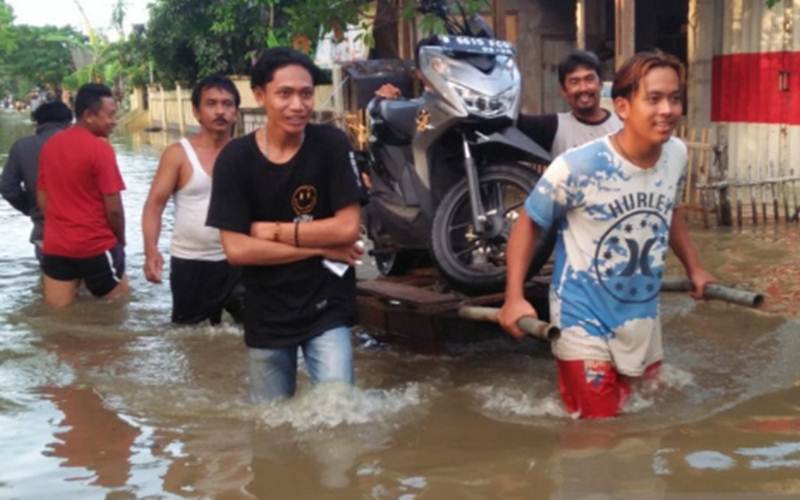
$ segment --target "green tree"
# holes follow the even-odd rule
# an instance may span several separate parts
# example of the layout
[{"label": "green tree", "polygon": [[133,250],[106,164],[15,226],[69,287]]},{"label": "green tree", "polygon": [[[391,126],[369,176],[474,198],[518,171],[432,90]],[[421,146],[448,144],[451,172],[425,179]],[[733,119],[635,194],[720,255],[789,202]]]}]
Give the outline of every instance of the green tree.
[{"label": "green tree", "polygon": [[221,2],[217,0],[156,0],[150,7],[150,17],[145,36],[149,54],[154,63],[157,79],[164,83],[180,82],[193,84],[199,76],[214,72],[235,73],[247,73],[253,52],[263,47],[267,31],[269,9],[259,0]]},{"label": "green tree", "polygon": [[12,51],[16,46],[16,36],[14,31],[13,22],[14,17],[12,8],[6,4],[4,0],[0,0],[0,55],[5,55]]},{"label": "green tree", "polygon": [[[340,37],[347,25],[358,25],[375,15],[371,8],[375,0],[224,0],[155,0],[150,6],[150,19],[146,29],[147,50],[154,63],[157,81],[168,84],[178,82],[193,84],[199,76],[214,72],[233,74],[247,73],[254,55],[266,47],[278,45],[290,45],[299,35],[309,41],[311,50],[321,33],[332,31]],[[442,22],[427,16],[423,21],[423,32],[443,32]],[[488,0],[465,0],[466,12],[471,13],[488,7]],[[413,18],[418,1],[405,2],[404,16]],[[372,45],[373,40],[368,34],[367,44]],[[392,0],[380,0],[385,4]]]},{"label": "green tree", "polygon": [[15,94],[16,98],[22,98],[32,87],[39,86],[47,87],[58,93],[65,77],[75,70],[72,54],[72,49],[85,45],[85,37],[69,27],[39,26],[13,26],[15,44],[13,49],[5,54],[0,75],[1,86]]}]

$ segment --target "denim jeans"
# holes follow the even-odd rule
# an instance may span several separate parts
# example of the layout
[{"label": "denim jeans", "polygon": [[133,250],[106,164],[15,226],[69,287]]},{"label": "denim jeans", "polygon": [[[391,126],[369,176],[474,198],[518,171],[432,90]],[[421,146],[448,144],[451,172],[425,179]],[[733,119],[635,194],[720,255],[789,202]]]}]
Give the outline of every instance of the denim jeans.
[{"label": "denim jeans", "polygon": [[260,403],[292,397],[296,388],[297,362],[297,348],[301,347],[312,384],[337,381],[353,385],[352,350],[349,327],[336,327],[295,346],[273,349],[249,348],[250,397],[252,402]]}]

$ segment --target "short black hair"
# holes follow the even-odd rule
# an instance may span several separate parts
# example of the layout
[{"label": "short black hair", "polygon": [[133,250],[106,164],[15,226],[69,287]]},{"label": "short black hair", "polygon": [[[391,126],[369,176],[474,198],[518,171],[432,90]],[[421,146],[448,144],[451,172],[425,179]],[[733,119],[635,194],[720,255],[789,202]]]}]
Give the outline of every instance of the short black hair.
[{"label": "short black hair", "polygon": [[272,81],[275,71],[283,67],[291,65],[298,65],[304,68],[311,74],[313,83],[315,85],[319,84],[323,79],[320,69],[314,64],[308,56],[294,49],[287,47],[275,47],[263,51],[254,64],[251,73],[251,88],[257,88],[262,87]]},{"label": "short black hair", "polygon": [[47,123],[70,123],[73,119],[73,113],[67,105],[61,101],[52,101],[40,105],[31,114],[32,119],[39,125]]},{"label": "short black hair", "polygon": [[602,65],[599,59],[593,52],[577,50],[572,52],[561,61],[558,66],[558,73],[559,83],[563,89],[565,82],[567,76],[579,67],[585,67],[594,71],[598,76],[602,80]]},{"label": "short black hair", "polygon": [[75,98],[75,115],[80,120],[83,116],[84,112],[88,110],[95,112],[101,107],[102,98],[107,97],[114,97],[111,90],[107,85],[96,83],[87,83],[80,87]]},{"label": "short black hair", "polygon": [[191,97],[192,104],[195,109],[200,107],[202,92],[207,89],[216,88],[230,93],[234,98],[235,104],[238,109],[241,101],[240,95],[234,83],[227,77],[219,73],[215,73],[204,77],[194,86]]}]

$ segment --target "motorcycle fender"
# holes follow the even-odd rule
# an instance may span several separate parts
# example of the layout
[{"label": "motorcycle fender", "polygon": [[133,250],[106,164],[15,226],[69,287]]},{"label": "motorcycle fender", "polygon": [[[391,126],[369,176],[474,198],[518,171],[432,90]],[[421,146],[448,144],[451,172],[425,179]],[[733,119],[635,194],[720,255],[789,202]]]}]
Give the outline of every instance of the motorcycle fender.
[{"label": "motorcycle fender", "polygon": [[531,157],[534,162],[548,164],[552,160],[551,155],[538,144],[514,126],[512,126],[489,135],[479,134],[476,145],[480,146],[499,145],[511,148]]}]

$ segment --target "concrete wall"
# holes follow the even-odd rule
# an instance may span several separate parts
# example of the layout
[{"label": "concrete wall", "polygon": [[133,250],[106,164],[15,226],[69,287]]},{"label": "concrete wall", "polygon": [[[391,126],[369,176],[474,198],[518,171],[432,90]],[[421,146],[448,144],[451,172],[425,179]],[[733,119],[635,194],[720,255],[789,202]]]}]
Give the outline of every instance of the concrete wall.
[{"label": "concrete wall", "polygon": [[168,130],[177,130],[183,133],[197,129],[199,125],[193,115],[190,90],[178,88],[168,91],[159,86],[149,86],[148,91],[148,111],[150,126]]},{"label": "concrete wall", "polygon": [[[184,133],[196,130],[199,126],[194,117],[191,99],[191,90],[178,87],[174,90],[164,90],[159,86],[150,86],[147,90],[146,100],[144,89],[135,89],[130,97],[133,109],[147,109],[148,117],[148,126],[168,130],[176,130]],[[249,77],[239,76],[231,77],[239,92],[241,100],[240,108],[244,110],[261,109],[250,88]],[[331,97],[333,90],[332,85],[318,85],[315,90],[315,111],[330,111],[334,108]]]}]

